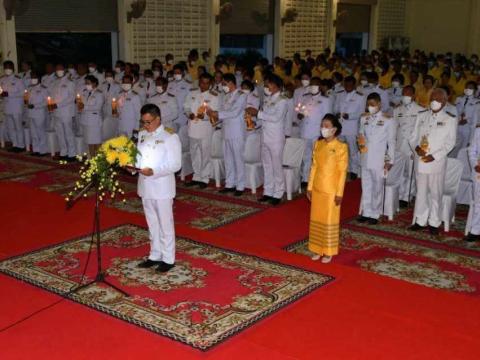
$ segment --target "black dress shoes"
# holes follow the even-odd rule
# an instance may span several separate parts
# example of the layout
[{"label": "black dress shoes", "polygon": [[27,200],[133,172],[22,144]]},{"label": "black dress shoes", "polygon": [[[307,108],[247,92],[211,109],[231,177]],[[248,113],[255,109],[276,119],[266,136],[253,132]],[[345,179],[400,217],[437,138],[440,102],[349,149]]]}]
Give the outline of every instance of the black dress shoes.
[{"label": "black dress shoes", "polygon": [[263,196],[256,201],[260,202],[269,202],[272,198],[272,197],[265,195]]},{"label": "black dress shoes", "polygon": [[369,218],[364,216],[360,216],[356,218],[357,222],[364,223],[368,222]]},{"label": "black dress shoes", "polygon": [[408,202],[406,201],[400,200],[399,203],[400,208],[407,208],[408,206]]},{"label": "black dress shoes", "polygon": [[191,187],[199,184],[198,183],[197,181],[189,181],[191,182],[186,182],[185,185],[187,187]]},{"label": "black dress shoes", "polygon": [[464,237],[464,240],[468,242],[473,242],[480,241],[480,235],[475,235],[471,233],[468,234],[468,235]]},{"label": "black dress shoes", "polygon": [[198,182],[198,186],[200,189],[204,189],[208,187],[208,184],[203,182]]},{"label": "black dress shoes", "polygon": [[429,231],[431,235],[439,235],[439,228],[437,227],[429,226]]},{"label": "black dress shoes", "polygon": [[237,191],[234,189],[236,188],[229,188],[225,187],[225,188],[219,191],[219,193],[224,194],[225,194]]},{"label": "black dress shoes", "polygon": [[280,204],[281,200],[282,199],[277,198],[273,198],[273,196],[270,200],[270,204],[275,206],[279,204]]},{"label": "black dress shoes", "polygon": [[235,190],[234,196],[239,197],[243,195],[244,191],[241,191],[237,190],[236,192]]},{"label": "black dress shoes", "polygon": [[378,224],[378,220],[373,218],[369,218],[367,221],[368,224],[371,225],[376,225]]},{"label": "black dress shoes", "polygon": [[156,272],[163,273],[167,272],[175,266],[175,264],[169,264],[162,261],[161,261],[158,266],[156,270]]},{"label": "black dress shoes", "polygon": [[160,261],[156,261],[148,259],[138,264],[137,267],[142,268],[149,268],[160,264],[162,262]]},{"label": "black dress shoes", "polygon": [[420,231],[425,229],[425,227],[418,225],[420,224],[415,223],[415,224],[409,227],[408,230],[413,231]]}]

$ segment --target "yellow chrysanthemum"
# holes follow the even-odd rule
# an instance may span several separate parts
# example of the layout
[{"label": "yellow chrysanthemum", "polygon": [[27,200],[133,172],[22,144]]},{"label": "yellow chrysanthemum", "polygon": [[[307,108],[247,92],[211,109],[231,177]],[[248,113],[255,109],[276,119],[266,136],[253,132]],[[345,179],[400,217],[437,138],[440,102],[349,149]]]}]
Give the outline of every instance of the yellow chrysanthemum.
[{"label": "yellow chrysanthemum", "polygon": [[123,152],[121,153],[120,153],[118,157],[120,166],[124,166],[130,163],[131,161],[129,154]]},{"label": "yellow chrysanthemum", "polygon": [[112,147],[117,148],[122,148],[128,145],[129,139],[125,136],[119,136],[119,137],[111,139],[109,142]]},{"label": "yellow chrysanthemum", "polygon": [[106,159],[109,164],[113,164],[118,158],[117,152],[109,150],[111,151],[107,151],[106,155]]}]

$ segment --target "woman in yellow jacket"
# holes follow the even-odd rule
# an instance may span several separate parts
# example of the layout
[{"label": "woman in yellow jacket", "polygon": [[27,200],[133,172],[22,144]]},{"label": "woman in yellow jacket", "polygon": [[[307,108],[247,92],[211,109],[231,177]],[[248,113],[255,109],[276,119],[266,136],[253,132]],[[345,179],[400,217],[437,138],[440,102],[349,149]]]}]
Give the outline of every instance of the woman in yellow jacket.
[{"label": "woman in yellow jacket", "polygon": [[342,126],[335,116],[328,113],[323,119],[321,125],[322,136],[315,144],[310,175],[308,185],[307,197],[311,202],[309,241],[308,248],[313,253],[312,260],[317,260],[321,258],[323,263],[329,263],[333,256],[338,254],[340,238],[340,206],[342,201],[348,166],[348,145],[337,139],[341,132]]}]

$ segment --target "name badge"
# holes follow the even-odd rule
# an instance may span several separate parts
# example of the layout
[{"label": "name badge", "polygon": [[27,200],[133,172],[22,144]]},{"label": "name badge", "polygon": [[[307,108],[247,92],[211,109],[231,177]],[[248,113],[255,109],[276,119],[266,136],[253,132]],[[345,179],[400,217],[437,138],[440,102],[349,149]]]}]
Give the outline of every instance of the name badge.
[{"label": "name badge", "polygon": [[384,122],[382,121],[378,121],[377,124],[377,126],[384,126]]},{"label": "name badge", "polygon": [[141,143],[143,143],[145,139],[145,135],[144,137],[143,134],[140,140]]},{"label": "name badge", "polygon": [[437,122],[437,126],[444,126],[445,124],[445,122]]},{"label": "name badge", "polygon": [[162,140],[157,140],[156,139],[155,144],[161,144],[165,142]]}]

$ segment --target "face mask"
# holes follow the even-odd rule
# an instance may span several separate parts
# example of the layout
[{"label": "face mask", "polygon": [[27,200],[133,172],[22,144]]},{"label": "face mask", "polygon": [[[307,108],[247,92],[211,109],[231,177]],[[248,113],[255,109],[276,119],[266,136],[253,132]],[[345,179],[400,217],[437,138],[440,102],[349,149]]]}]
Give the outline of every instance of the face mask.
[{"label": "face mask", "polygon": [[412,101],[412,97],[408,96],[402,96],[402,103],[405,105],[409,105]]},{"label": "face mask", "polygon": [[32,86],[33,85],[37,85],[39,81],[38,80],[37,78],[32,78],[31,81]]},{"label": "face mask", "polygon": [[248,95],[248,93],[249,95],[251,91],[248,89],[242,89],[242,91],[243,93]]},{"label": "face mask", "polygon": [[439,102],[435,100],[433,100],[430,104],[430,106],[431,110],[435,111],[439,111],[442,107],[442,103]]},{"label": "face mask", "polygon": [[371,114],[375,114],[379,111],[379,107],[377,106],[368,106],[368,112]]},{"label": "face mask", "polygon": [[96,68],[92,67],[89,67],[88,69],[90,73],[91,73],[95,72]]},{"label": "face mask", "polygon": [[113,83],[114,80],[113,77],[106,77],[105,80],[109,83]]},{"label": "face mask", "polygon": [[264,88],[264,93],[266,96],[270,96],[271,94],[271,92],[269,88],[267,87]]},{"label": "face mask", "polygon": [[174,61],[172,60],[174,59],[171,59],[166,62],[170,65],[172,65]]},{"label": "face mask", "polygon": [[332,136],[334,134],[335,128],[323,128],[322,126],[321,130],[321,134],[323,138],[328,138]]},{"label": "face mask", "polygon": [[310,81],[308,80],[301,80],[301,83],[303,87],[307,87],[310,83]]},{"label": "face mask", "polygon": [[472,96],[474,92],[474,90],[469,88],[464,90],[464,94],[467,96]]},{"label": "face mask", "polygon": [[168,81],[171,82],[175,79],[172,77],[168,77]]},{"label": "face mask", "polygon": [[121,72],[121,68],[119,67],[115,67],[115,73],[119,74]]},{"label": "face mask", "polygon": [[92,91],[93,90],[93,86],[89,84],[86,85],[86,90],[88,91]]},{"label": "face mask", "polygon": [[162,94],[164,91],[162,86],[156,86],[156,89],[157,93]]},{"label": "face mask", "polygon": [[366,80],[361,80],[360,82],[362,86],[364,86],[368,85],[368,81]]},{"label": "face mask", "polygon": [[153,70],[153,74],[155,78],[158,78],[160,75],[160,71],[156,71],[158,70],[154,71]]},{"label": "face mask", "polygon": [[64,76],[65,72],[64,70],[57,70],[56,73],[57,77],[61,78],[62,77]]},{"label": "face mask", "polygon": [[175,80],[178,81],[182,80],[182,75],[180,74],[175,74],[174,77]]},{"label": "face mask", "polygon": [[122,84],[122,88],[124,91],[128,91],[131,90],[132,86],[131,84]]},{"label": "face mask", "polygon": [[392,83],[392,87],[395,88],[399,88],[400,86],[400,82],[396,81],[393,81]]},{"label": "face mask", "polygon": [[230,88],[228,86],[224,85],[223,87],[222,85],[222,89],[224,93],[228,94],[230,92]]},{"label": "face mask", "polygon": [[309,87],[310,93],[315,94],[317,94],[319,91],[319,86],[317,85],[312,85]]},{"label": "face mask", "polygon": [[75,69],[71,68],[68,69],[69,74],[74,75],[75,73]]},{"label": "face mask", "polygon": [[13,70],[11,69],[4,69],[4,71],[5,75],[9,76],[13,74]]}]

